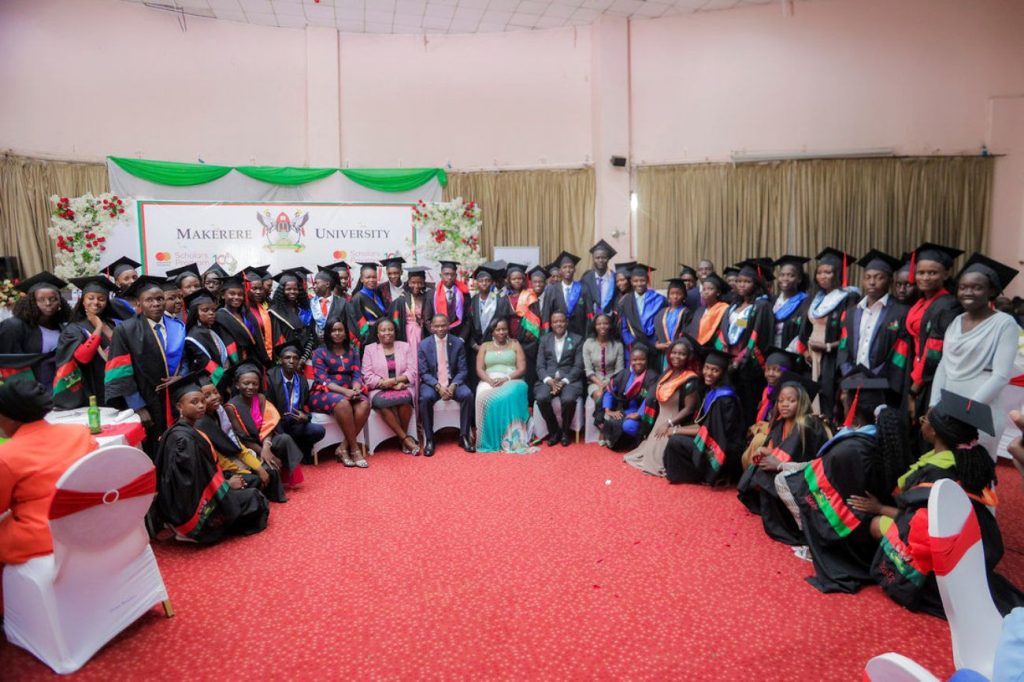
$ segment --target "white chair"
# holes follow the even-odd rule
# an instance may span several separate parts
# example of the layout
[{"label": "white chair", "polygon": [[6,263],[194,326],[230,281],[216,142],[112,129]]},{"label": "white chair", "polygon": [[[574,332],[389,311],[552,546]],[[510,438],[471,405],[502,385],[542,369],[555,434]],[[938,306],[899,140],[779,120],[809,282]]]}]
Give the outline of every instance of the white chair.
[{"label": "white chair", "polygon": [[865,667],[865,678],[867,682],[939,682],[938,678],[933,675],[927,670],[911,659],[896,653],[887,653],[872,658]]},{"label": "white chair", "polygon": [[[951,633],[955,669],[968,668],[988,678],[992,677],[995,654],[1000,639],[1003,621],[992,600],[987,578],[982,543],[979,536],[962,554],[954,565],[949,566],[938,553],[932,553],[938,587]],[[935,483],[929,495],[928,506],[929,536],[938,544],[977,524],[974,510],[968,497],[954,480],[944,479]],[[865,668],[866,677],[873,682],[933,681],[938,678],[911,660],[894,652],[871,658]]]},{"label": "white chair", "polygon": [[[548,435],[548,429],[546,423],[539,410],[536,400],[533,407],[533,414],[531,418],[530,425],[532,435],[532,440],[541,439]],[[584,401],[582,397],[576,400],[576,408],[570,428],[575,432],[576,443],[580,441],[580,434],[583,424],[583,419]],[[556,398],[552,402],[553,410],[557,419],[561,422],[561,401]]]},{"label": "white chair", "polygon": [[325,435],[312,447],[312,455],[315,466],[319,464],[319,451],[331,445],[343,445],[346,443],[344,435],[336,421],[332,415],[315,412],[311,412],[311,423],[318,424],[325,428]]},{"label": "white chair", "polygon": [[[439,400],[434,403],[433,411],[433,433],[436,434],[446,428],[455,428],[461,430],[460,409],[459,401],[453,400]],[[468,437],[472,434],[464,434]],[[470,409],[473,409],[472,404]]]},{"label": "white chair", "polygon": [[[397,438],[393,432],[387,425],[377,410],[371,408],[368,419],[364,428],[364,441],[367,447],[369,455],[373,455],[378,445],[391,438]],[[406,431],[410,435],[415,439],[416,435],[417,416],[415,410],[412,410],[409,423],[405,425]]]},{"label": "white chair", "polygon": [[[992,599],[988,583],[982,543],[979,537],[966,551],[955,565],[945,567],[934,556],[936,577],[946,616],[950,627],[954,662],[957,669],[969,668],[987,677],[992,678],[994,660],[1002,629],[1002,619]],[[967,528],[977,525],[974,509],[965,493],[955,481],[946,479],[936,482],[929,496],[928,509],[929,534],[934,540],[959,535]]]},{"label": "white chair", "polygon": [[[103,646],[156,604],[163,602],[165,615],[173,616],[166,589],[149,542],[144,519],[155,495],[156,472],[150,459],[138,449],[119,444],[98,449],[72,465],[59,479],[49,522],[55,552],[23,563],[3,568],[4,628],[8,641],[26,649],[58,673],[69,673],[79,669]],[[59,504],[71,498],[69,507]]]},{"label": "white chair", "polygon": [[598,427],[594,424],[593,417],[593,413],[596,406],[592,398],[588,395],[585,405],[584,415],[583,416],[585,427],[584,443],[597,443],[601,437],[601,433]]}]

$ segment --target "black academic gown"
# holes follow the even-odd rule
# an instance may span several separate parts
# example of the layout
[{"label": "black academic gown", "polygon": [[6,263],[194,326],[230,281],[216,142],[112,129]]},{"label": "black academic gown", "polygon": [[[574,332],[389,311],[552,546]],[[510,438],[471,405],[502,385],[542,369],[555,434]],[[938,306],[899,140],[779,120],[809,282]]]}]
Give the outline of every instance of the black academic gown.
[{"label": "black academic gown", "polygon": [[818,458],[802,471],[787,475],[785,480],[799,509],[805,544],[810,548],[816,574],[806,580],[822,592],[856,592],[863,584],[871,581],[870,568],[877,544],[870,534],[870,516],[847,505],[850,495],[874,494],[886,505],[892,500],[890,491],[882,490],[881,474],[875,465],[878,441],[874,434],[858,430],[843,430],[827,442]]},{"label": "black academic gown", "polygon": [[[185,347],[185,358],[189,373],[204,369],[210,376],[211,381],[223,394],[228,386],[227,371],[231,364],[231,356],[222,359],[220,351],[213,336],[218,333],[212,329],[197,324],[188,330]],[[229,354],[228,344],[221,338],[222,343]]]},{"label": "black academic gown", "polygon": [[[241,396],[233,396],[225,406],[236,435],[244,445],[258,453],[262,451],[263,443],[260,437],[260,430],[252,419],[250,409]],[[271,451],[281,462],[282,466],[286,471],[285,480],[290,480],[291,475],[301,464],[303,456],[301,450],[290,435],[280,432],[280,423],[276,430],[267,436],[271,442]],[[259,401],[261,413],[265,413],[265,407],[267,399],[265,395],[257,395],[255,399]]]},{"label": "black academic gown", "polygon": [[[453,294],[453,305],[448,306],[447,315],[450,324],[449,333],[460,338],[464,341],[468,341],[471,331],[471,325],[469,321],[470,313],[470,298],[455,286]],[[423,338],[429,335],[429,326],[438,306],[435,300],[439,291],[446,295],[442,285],[438,284],[432,289],[427,291],[423,309],[423,318],[426,329]],[[462,316],[459,318],[457,307],[454,303],[458,296],[462,298]]]},{"label": "black academic gown", "polygon": [[602,434],[612,449],[620,449],[623,442],[632,448],[647,436],[657,416],[658,406],[655,391],[660,374],[658,370],[648,367],[639,391],[629,398],[626,394],[629,387],[629,380],[632,373],[628,367],[615,376],[609,388],[611,407],[604,410],[622,411],[624,415],[634,411],[639,414],[639,426],[636,436],[631,436],[624,431],[624,420],[610,419],[605,415],[602,421]]},{"label": "black academic gown", "polygon": [[304,363],[311,357],[316,344],[316,332],[310,311],[304,309],[303,313],[309,317],[308,321],[304,320],[297,308],[287,304],[272,306],[269,311],[272,323],[274,338],[273,346],[276,347],[288,341],[295,343],[302,349],[300,362]]},{"label": "black academic gown", "polygon": [[220,468],[209,440],[193,426],[180,421],[174,423],[160,439],[156,452],[157,486],[157,507],[162,519],[174,527],[177,532],[203,544],[213,544],[228,534],[249,535],[262,531],[267,525],[269,506],[263,494],[256,488],[231,489]]},{"label": "black academic gown", "polygon": [[[243,448],[236,444],[221,427],[219,421],[208,415],[196,421],[195,428],[206,435],[211,444],[215,454],[229,458],[236,458],[241,456]],[[259,488],[270,501],[281,503],[288,501],[284,490],[279,471],[269,467],[265,467],[268,477],[268,482],[264,487],[261,483],[260,478],[256,473],[242,475],[248,487]],[[230,474],[225,472],[225,477],[230,479]]]},{"label": "black academic gown", "polygon": [[[804,544],[804,537],[792,514],[779,497],[775,484],[777,472],[767,472],[752,464],[743,474],[738,485],[738,498],[752,513],[760,515],[766,533],[774,540],[793,546]],[[809,462],[829,438],[824,426],[817,417],[810,416],[804,429],[793,428],[787,437],[783,438],[784,419],[776,419],[771,427],[766,445],[780,462]]]},{"label": "black academic gown", "polygon": [[367,292],[366,288],[360,288],[352,297],[346,305],[345,310],[347,321],[347,327],[350,339],[360,350],[370,344],[377,342],[376,323],[387,314],[387,307],[380,298],[379,294],[375,296]]},{"label": "black academic gown", "polygon": [[742,453],[745,447],[745,431],[742,427],[740,404],[732,387],[722,386],[705,395],[695,421],[701,428],[696,436],[674,435],[669,438],[664,455],[666,477],[670,483],[696,483],[713,484],[737,475]]},{"label": "black academic gown", "polygon": [[[242,313],[249,324],[248,326],[224,308],[219,308],[216,313],[215,331],[224,343],[228,351],[228,365],[234,365],[248,361],[265,366],[270,363],[259,322],[248,308],[244,309]],[[275,317],[271,315],[272,322]]]},{"label": "black academic gown", "polygon": [[774,325],[773,346],[783,349],[788,349],[790,344],[799,337],[800,331],[805,324],[809,324],[807,313],[812,298],[804,292],[800,292],[802,296],[802,301],[790,307],[784,307],[777,313],[773,311]]},{"label": "black academic gown", "polygon": [[[683,336],[692,316],[689,310],[684,307],[677,310],[673,324],[669,314],[673,309],[666,307],[658,311],[655,317],[655,340],[657,344],[670,343]],[[660,361],[659,369],[663,371],[667,369],[667,350],[658,353]]]},{"label": "black academic gown", "polygon": [[[11,317],[0,323],[0,354],[38,354],[42,352],[42,333],[38,325],[31,325],[17,317]],[[56,370],[55,351],[44,354],[32,365],[36,380],[47,385],[51,384],[55,376]]]},{"label": "black academic gown", "polygon": [[597,283],[597,276],[595,270],[588,270],[581,277],[580,282],[586,292],[590,306],[591,318],[601,313],[610,314],[614,311],[616,301],[615,288],[615,272],[609,269],[610,277],[606,286],[610,288],[611,292],[606,305],[601,306],[601,298]]},{"label": "black academic gown", "polygon": [[[57,372],[54,384],[54,405],[60,409],[72,409],[87,406],[90,396],[95,396],[99,406],[106,406],[106,400],[104,380],[106,360],[105,355],[109,352],[110,342],[105,335],[101,334],[99,348],[92,361],[87,364],[83,364],[77,361],[74,356],[82,344],[90,338],[93,332],[93,325],[86,320],[67,323],[62,330],[55,354]],[[108,324],[117,327],[113,320],[108,320]]]},{"label": "black academic gown", "polygon": [[723,316],[720,324],[721,336],[728,343],[728,351],[732,357],[735,368],[730,370],[731,383],[735,387],[742,409],[742,427],[744,431],[755,422],[757,411],[766,382],[764,372],[767,350],[771,343],[772,327],[774,319],[769,301],[765,298],[758,298],[751,303],[753,310],[748,318],[746,327],[741,330],[735,342],[731,341],[728,333],[730,313],[739,304],[733,303]]},{"label": "black academic gown", "polygon": [[913,382],[912,369],[916,358],[920,358],[922,365],[922,389],[915,401],[918,417],[926,414],[930,404],[930,394],[934,375],[941,360],[944,337],[949,325],[963,310],[953,294],[946,293],[936,296],[926,310],[921,321],[919,337],[915,338],[904,330],[904,336],[908,341],[912,356],[908,361],[905,384],[905,393],[909,399],[913,399],[908,393]]},{"label": "black academic gown", "polygon": [[[823,343],[832,344],[834,350],[830,352],[821,352],[820,373],[817,380],[820,387],[818,398],[822,416],[836,423],[842,422],[841,407],[838,403],[840,378],[838,364],[838,349],[849,308],[857,303],[855,294],[849,294],[827,314],[825,337]],[[801,324],[796,350],[802,354],[807,352],[814,325],[808,317],[810,310],[809,304],[804,320]],[[813,304],[813,296],[809,297]]]},{"label": "black academic gown", "polygon": [[[396,340],[409,341],[407,330],[408,316],[410,315],[409,304],[411,294],[406,294],[392,301],[385,315],[389,318],[392,319],[396,326]],[[429,325],[429,320],[425,318],[424,312],[426,303],[425,298],[419,312],[419,319],[415,322],[419,327],[421,331],[421,340],[430,334]],[[426,297],[430,295],[431,289],[424,296]]]},{"label": "black academic gown", "polygon": [[[869,349],[869,368],[875,376],[884,377],[889,381],[890,390],[897,394],[901,392],[906,381],[907,363],[894,362],[894,350],[904,328],[908,306],[898,303],[890,296],[887,303],[883,308],[874,329]],[[857,352],[860,342],[860,326],[863,310],[854,305],[847,312],[844,323],[845,329],[841,337],[837,358],[840,374],[845,376],[857,366]]]},{"label": "black academic gown", "polygon": [[550,329],[550,317],[555,312],[562,312],[566,314],[568,319],[568,331],[586,338],[590,321],[593,316],[592,312],[593,304],[586,290],[580,282],[574,282],[574,287],[578,287],[579,295],[570,310],[563,292],[563,286],[560,281],[557,285],[548,285],[545,289],[541,311],[542,328],[546,331]]}]

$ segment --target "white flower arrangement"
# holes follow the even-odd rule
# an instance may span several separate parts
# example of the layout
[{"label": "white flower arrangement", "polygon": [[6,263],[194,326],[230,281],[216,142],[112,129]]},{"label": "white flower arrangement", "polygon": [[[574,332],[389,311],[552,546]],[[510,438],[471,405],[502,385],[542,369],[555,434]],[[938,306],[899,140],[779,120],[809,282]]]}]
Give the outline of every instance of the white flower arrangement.
[{"label": "white flower arrangement", "polygon": [[469,276],[484,259],[480,250],[480,236],[482,224],[481,212],[475,202],[466,202],[460,197],[446,202],[425,202],[421,200],[413,207],[413,223],[418,232],[425,234],[426,238],[423,243],[415,245],[417,257],[432,261],[450,260],[460,262],[459,275],[462,280],[467,280]]},{"label": "white flower arrangement", "polygon": [[131,204],[130,199],[126,202],[114,194],[104,193],[97,197],[88,193],[82,196],[74,198],[51,196],[50,200],[53,205],[51,213],[51,225],[48,229],[49,236],[54,239],[56,249],[54,275],[64,278],[93,275],[98,272],[108,236],[112,228],[122,217]]}]

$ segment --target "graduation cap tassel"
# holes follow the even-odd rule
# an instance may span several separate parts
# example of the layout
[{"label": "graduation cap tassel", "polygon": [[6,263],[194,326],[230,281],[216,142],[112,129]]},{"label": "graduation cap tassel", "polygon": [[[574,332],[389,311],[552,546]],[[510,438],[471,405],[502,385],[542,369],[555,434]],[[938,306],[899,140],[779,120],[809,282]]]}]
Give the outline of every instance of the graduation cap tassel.
[{"label": "graduation cap tassel", "polygon": [[853,424],[854,416],[855,415],[859,398],[860,389],[858,388],[855,393],[853,401],[852,401],[844,422],[844,427],[848,428],[852,428]]},{"label": "graduation cap tassel", "polygon": [[915,285],[916,281],[916,250],[911,252],[909,272],[909,276],[908,280],[910,285]]},{"label": "graduation cap tassel", "polygon": [[842,273],[842,288],[845,289],[848,287],[848,260],[845,254],[842,257],[843,266]]}]

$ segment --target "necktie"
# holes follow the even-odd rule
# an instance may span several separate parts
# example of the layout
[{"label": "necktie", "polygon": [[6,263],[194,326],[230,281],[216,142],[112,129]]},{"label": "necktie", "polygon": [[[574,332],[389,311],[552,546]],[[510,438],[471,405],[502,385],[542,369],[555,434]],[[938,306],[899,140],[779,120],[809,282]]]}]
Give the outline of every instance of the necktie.
[{"label": "necktie", "polygon": [[449,315],[451,312],[451,306],[453,302],[453,289],[449,287],[446,291],[446,299],[449,306]]},{"label": "necktie", "polygon": [[321,312],[323,317],[326,317],[328,312],[328,302],[327,298],[320,298],[320,306]]},{"label": "necktie", "polygon": [[596,280],[598,291],[598,299],[597,303],[599,308],[603,307],[604,299],[603,295],[604,281],[603,277],[597,277]]},{"label": "necktie", "polygon": [[154,326],[158,340],[161,346],[162,350],[166,350],[166,340],[164,335],[163,326],[162,322],[157,322]]},{"label": "necktie", "polygon": [[446,340],[440,340],[435,338],[435,343],[437,347],[437,363],[438,379],[441,386],[445,389],[449,384],[449,380],[447,356],[446,349],[442,348],[442,344],[446,343]]}]

